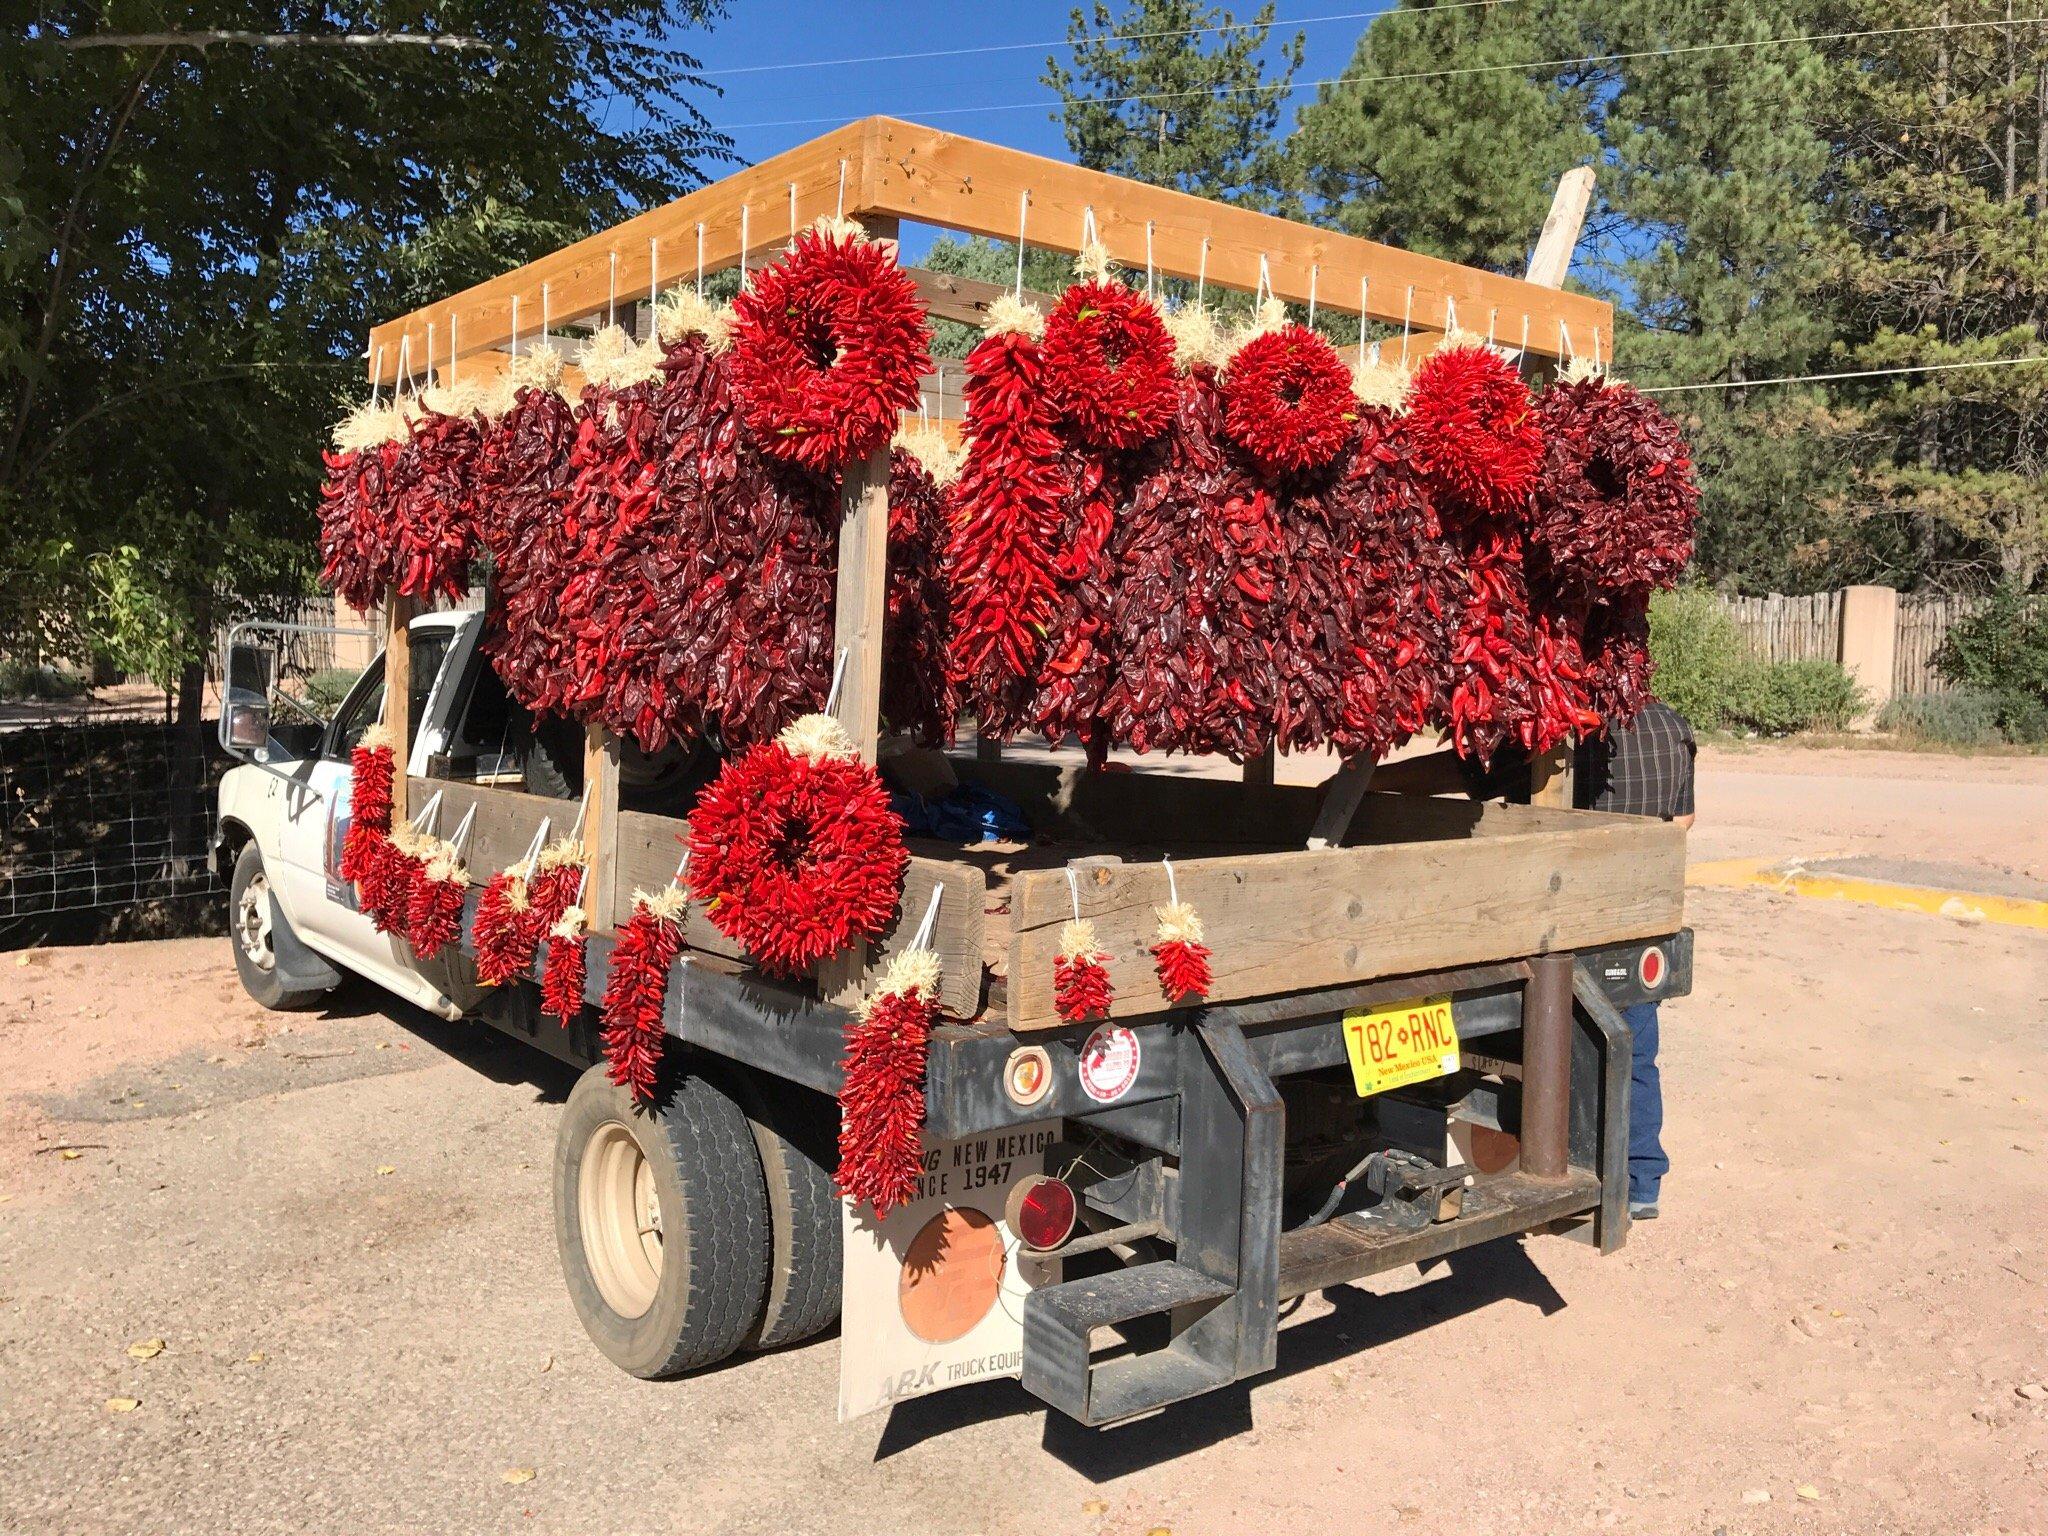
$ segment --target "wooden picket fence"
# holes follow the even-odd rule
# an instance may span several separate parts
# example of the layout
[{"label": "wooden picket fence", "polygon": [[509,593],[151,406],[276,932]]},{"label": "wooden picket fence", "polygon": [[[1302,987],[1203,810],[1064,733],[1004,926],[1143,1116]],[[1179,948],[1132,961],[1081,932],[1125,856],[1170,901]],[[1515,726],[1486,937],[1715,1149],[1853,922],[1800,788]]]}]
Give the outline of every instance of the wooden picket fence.
[{"label": "wooden picket fence", "polygon": [[[1773,594],[1759,597],[1722,597],[1723,607],[1739,626],[1752,653],[1761,660],[1840,659],[1843,594],[1839,591],[1804,595]],[[1946,692],[1951,686],[1934,667],[1934,658],[1951,626],[1980,611],[1987,599],[1978,596],[1904,595],[1899,598],[1891,695]],[[2041,605],[2045,600],[2037,597],[2031,603]]]},{"label": "wooden picket fence", "polygon": [[1802,595],[1773,594],[1757,597],[1723,596],[1723,606],[1739,626],[1750,649],[1759,660],[1774,661],[1819,659],[1831,661],[1839,660],[1843,596],[1840,591]]}]

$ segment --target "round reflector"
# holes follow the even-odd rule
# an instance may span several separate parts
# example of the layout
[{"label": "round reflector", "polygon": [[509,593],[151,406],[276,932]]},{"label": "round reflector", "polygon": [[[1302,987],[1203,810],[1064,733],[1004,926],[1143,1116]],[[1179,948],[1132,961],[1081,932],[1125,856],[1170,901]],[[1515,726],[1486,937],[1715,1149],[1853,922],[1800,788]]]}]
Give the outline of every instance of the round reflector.
[{"label": "round reflector", "polygon": [[1076,1196],[1070,1186],[1055,1178],[1039,1175],[1026,1178],[1013,1189],[1006,1204],[1006,1219],[1011,1230],[1026,1247],[1039,1251],[1051,1250],[1066,1242],[1074,1229],[1078,1213]]},{"label": "round reflector", "polygon": [[1049,1053],[1042,1046],[1025,1046],[1014,1050],[1008,1060],[1004,1079],[1006,1090],[1015,1103],[1025,1106],[1034,1104],[1045,1097],[1052,1085],[1052,1071]]},{"label": "round reflector", "polygon": [[1667,961],[1661,947],[1652,946],[1645,949],[1639,958],[1639,978],[1642,986],[1647,990],[1655,990],[1661,985],[1665,977]]}]

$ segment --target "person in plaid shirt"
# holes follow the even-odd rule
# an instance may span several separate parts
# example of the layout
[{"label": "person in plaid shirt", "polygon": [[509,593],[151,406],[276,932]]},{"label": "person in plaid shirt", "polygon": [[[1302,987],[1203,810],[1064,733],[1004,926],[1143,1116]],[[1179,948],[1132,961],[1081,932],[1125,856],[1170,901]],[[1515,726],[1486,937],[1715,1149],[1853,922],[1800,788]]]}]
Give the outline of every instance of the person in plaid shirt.
[{"label": "person in plaid shirt", "polygon": [[[1690,828],[1695,820],[1695,738],[1688,720],[1661,700],[1653,699],[1628,726],[1615,728],[1580,743],[1574,772],[1574,797],[1579,808],[1620,814],[1657,817]],[[1621,1010],[1633,1033],[1629,1163],[1630,1213],[1638,1221],[1657,1217],[1659,1189],[1670,1164],[1661,1146],[1662,1108],[1661,1079],[1657,1061],[1659,1038],[1658,1003],[1644,1001]]]}]

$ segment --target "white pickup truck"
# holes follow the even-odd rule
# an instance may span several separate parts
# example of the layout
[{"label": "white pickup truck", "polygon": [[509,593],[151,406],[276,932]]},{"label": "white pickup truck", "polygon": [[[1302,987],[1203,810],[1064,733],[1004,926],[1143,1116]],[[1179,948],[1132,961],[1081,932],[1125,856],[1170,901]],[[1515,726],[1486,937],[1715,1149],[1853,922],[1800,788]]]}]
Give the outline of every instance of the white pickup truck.
[{"label": "white pickup truck", "polygon": [[[435,613],[408,627],[409,812],[442,796],[440,833],[472,814],[469,866],[478,880],[517,861],[544,823],[569,831],[593,760],[613,804],[583,842],[613,877],[592,894],[585,1009],[563,1025],[539,1015],[535,981],[479,989],[469,932],[430,961],[374,927],[337,871],[350,805],[350,749],[385,712],[382,656],[321,719],[278,686],[279,626],[244,626],[226,639],[221,743],[241,760],[220,786],[217,858],[230,879],[234,962],[249,993],[267,1008],[313,1007],[352,972],[444,1017],[475,1016],[584,1070],[561,1116],[553,1174],[557,1238],[572,1301],[597,1347],[628,1372],[653,1378],[710,1365],[741,1348],[795,1342],[829,1328],[843,1306],[841,1412],[859,1412],[934,1387],[1005,1373],[1083,1424],[1111,1423],[1273,1368],[1280,1305],[1289,1298],[1517,1232],[1562,1231],[1612,1252],[1625,1239],[1629,1045],[1618,1007],[1690,989],[1691,935],[1681,927],[1683,831],[1657,823],[1537,807],[1368,794],[1334,847],[1301,851],[1324,820],[1323,791],[1162,775],[1084,772],[1043,756],[931,758],[925,766],[1019,806],[1032,834],[1006,846],[913,838],[900,914],[865,963],[908,941],[921,913],[942,912],[943,1020],[930,1033],[923,1130],[929,1188],[877,1224],[836,1197],[836,1104],[852,991],[825,973],[773,980],[693,906],[665,1002],[665,1096],[642,1107],[606,1078],[598,1016],[626,891],[670,881],[692,794],[719,766],[711,744],[647,760],[613,742],[590,760],[580,726],[528,718],[482,653],[483,614]],[[1215,953],[1243,968],[1202,1007],[1124,1004],[1098,1025],[1042,1017],[1049,943],[1085,875],[1090,900],[1140,935],[1152,912],[1160,850],[1214,849],[1177,865],[1183,890],[1202,882]],[[1369,1082],[1362,1043],[1425,1010],[1448,1044],[1417,1078]],[[1110,1330],[1136,1347],[1104,1353]],[[1258,899],[1231,895],[1256,873]]]}]

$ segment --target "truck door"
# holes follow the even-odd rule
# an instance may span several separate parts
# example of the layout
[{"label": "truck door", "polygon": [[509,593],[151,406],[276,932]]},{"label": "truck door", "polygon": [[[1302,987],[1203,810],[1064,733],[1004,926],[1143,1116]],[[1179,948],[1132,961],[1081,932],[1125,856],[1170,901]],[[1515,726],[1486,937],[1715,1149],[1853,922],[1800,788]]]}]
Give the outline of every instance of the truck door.
[{"label": "truck door", "polygon": [[[416,973],[410,952],[396,937],[377,933],[371,921],[357,909],[354,889],[339,878],[339,855],[348,820],[351,780],[350,752],[384,712],[383,660],[380,656],[362,676],[331,724],[305,782],[311,793],[291,796],[276,852],[279,868],[273,877],[287,885],[286,906],[299,933],[314,949],[437,1011],[447,1004],[441,993]],[[460,631],[444,624],[415,627],[411,635],[412,685],[407,703],[413,759],[408,771],[418,773],[430,746],[423,728],[429,717],[428,707]]]}]

